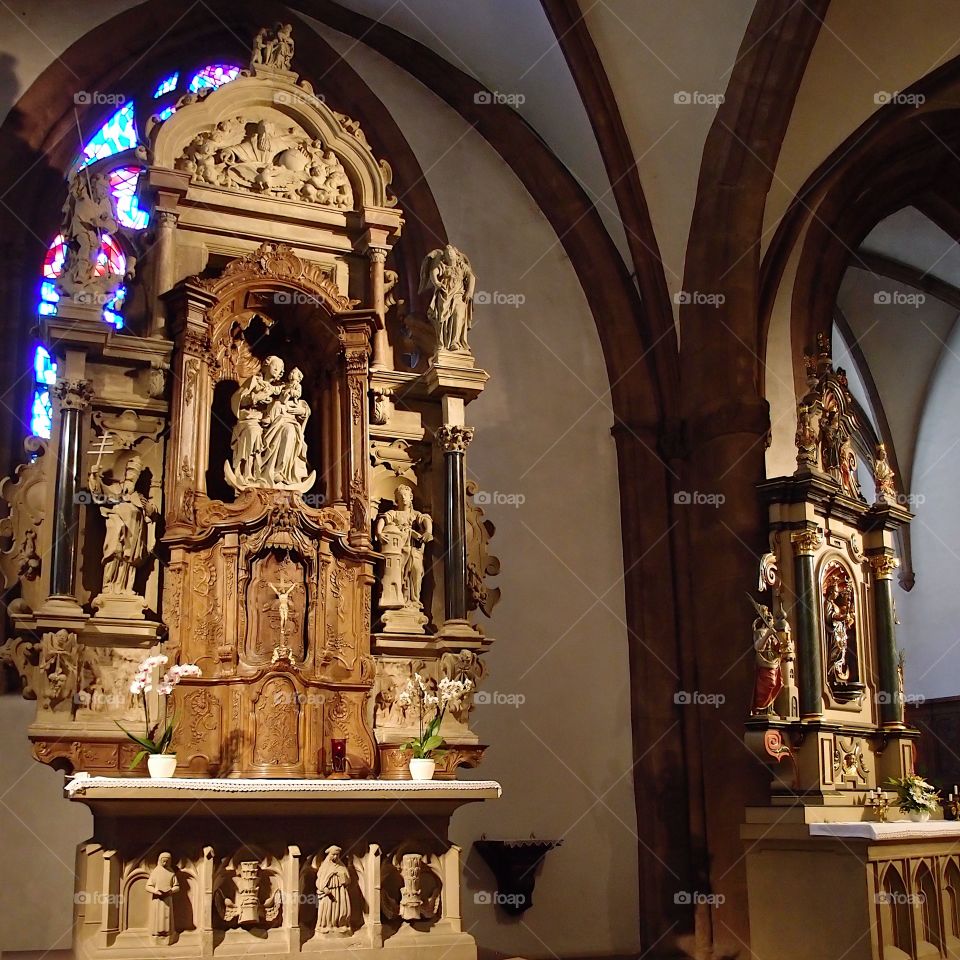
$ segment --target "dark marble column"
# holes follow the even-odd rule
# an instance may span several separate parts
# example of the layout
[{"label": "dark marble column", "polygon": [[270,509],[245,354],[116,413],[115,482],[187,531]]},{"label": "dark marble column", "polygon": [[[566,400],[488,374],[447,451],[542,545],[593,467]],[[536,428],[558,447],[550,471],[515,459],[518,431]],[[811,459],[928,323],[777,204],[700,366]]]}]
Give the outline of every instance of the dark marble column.
[{"label": "dark marble column", "polygon": [[54,497],[54,525],[51,556],[51,573],[50,592],[52,596],[74,597],[76,585],[79,516],[78,503],[82,449],[82,417],[88,403],[90,388],[87,380],[59,380],[55,387],[55,394],[59,401],[60,411],[60,424]]},{"label": "dark marble column", "polygon": [[800,719],[814,719],[823,715],[822,687],[822,663],[820,641],[820,616],[819,597],[814,572],[814,555],[822,541],[822,534],[819,529],[808,529],[792,533],[797,601],[796,615],[797,631],[797,654],[800,676]]},{"label": "dark marble column", "polygon": [[467,565],[465,523],[465,450],[473,438],[473,428],[455,425],[444,425],[437,431],[437,440],[444,453],[445,469],[445,521],[446,537],[444,565],[444,584],[445,620],[467,620]]},{"label": "dark marble column", "polygon": [[879,698],[881,724],[885,726],[902,726],[904,722],[904,710],[902,680],[900,675],[899,656],[897,646],[892,578],[898,562],[890,553],[869,558],[874,577],[874,612],[880,685]]}]

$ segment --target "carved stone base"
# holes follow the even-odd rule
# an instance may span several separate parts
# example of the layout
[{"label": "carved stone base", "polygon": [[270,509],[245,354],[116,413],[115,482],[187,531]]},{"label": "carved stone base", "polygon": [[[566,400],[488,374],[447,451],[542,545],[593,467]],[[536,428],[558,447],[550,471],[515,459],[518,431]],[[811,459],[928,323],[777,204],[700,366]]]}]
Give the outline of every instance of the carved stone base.
[{"label": "carved stone base", "polygon": [[493,783],[407,785],[303,782],[263,790],[243,781],[192,781],[181,790],[149,782],[112,781],[83,787],[72,796],[90,807],[94,816],[93,836],[78,848],[74,927],[74,953],[89,960],[212,957],[275,958],[319,953],[329,960],[389,952],[392,960],[477,960],[476,941],[462,929],[460,902],[460,849],[448,840],[449,821],[460,804],[498,797],[500,788]]},{"label": "carved stone base", "polygon": [[395,634],[424,634],[428,619],[419,607],[408,606],[403,608],[383,611],[382,616],[382,629],[384,633]]},{"label": "carved stone base", "polygon": [[132,593],[101,593],[93,600],[92,605],[95,611],[94,618],[110,618],[120,620],[139,620],[143,618],[143,614],[147,607],[147,602],[143,596]]},{"label": "carved stone base", "polygon": [[455,638],[459,640],[482,640],[483,636],[479,629],[468,621],[464,620],[455,619],[453,620],[446,620],[439,632],[438,637],[446,639],[451,638]]}]

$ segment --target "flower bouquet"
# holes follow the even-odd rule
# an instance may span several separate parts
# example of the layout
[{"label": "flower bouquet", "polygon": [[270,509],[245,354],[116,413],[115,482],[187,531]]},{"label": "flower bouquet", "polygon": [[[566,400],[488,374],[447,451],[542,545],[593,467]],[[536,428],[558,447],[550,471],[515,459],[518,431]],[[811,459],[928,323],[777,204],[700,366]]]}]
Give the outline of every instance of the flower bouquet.
[{"label": "flower bouquet", "polygon": [[892,778],[888,779],[888,785],[896,791],[898,808],[912,820],[919,822],[930,820],[931,814],[936,813],[939,803],[939,794],[933,786],[916,774],[901,778]]},{"label": "flower bouquet", "polygon": [[174,689],[184,677],[197,677],[201,675],[201,669],[194,664],[172,665],[157,683],[157,691],[161,698],[162,706],[161,715],[151,723],[149,700],[147,694],[153,691],[152,675],[154,670],[163,666],[169,661],[167,656],[161,654],[147,657],[139,666],[130,687],[130,694],[141,697],[145,728],[143,737],[135,735],[117,722],[121,730],[140,748],[129,765],[132,770],[146,757],[151,777],[171,777],[176,767],[176,755],[168,753],[176,722],[176,717],[168,717],[168,703]]},{"label": "flower bouquet", "polygon": [[[419,673],[415,673],[398,696],[397,703],[404,708],[416,705],[418,715],[419,735],[403,744],[402,749],[413,752],[409,763],[411,778],[417,780],[429,780],[433,778],[437,759],[443,756],[443,739],[438,732],[448,707],[460,703],[473,687],[471,680],[454,680],[445,677],[441,679],[434,689],[430,681],[424,679]],[[433,715],[429,722],[425,719],[432,711]]]}]

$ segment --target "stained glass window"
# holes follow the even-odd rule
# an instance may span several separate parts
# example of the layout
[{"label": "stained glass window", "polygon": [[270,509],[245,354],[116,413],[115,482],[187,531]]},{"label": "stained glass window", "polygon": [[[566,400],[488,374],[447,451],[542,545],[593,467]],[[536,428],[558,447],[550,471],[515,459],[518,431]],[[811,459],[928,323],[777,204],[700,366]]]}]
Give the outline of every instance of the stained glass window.
[{"label": "stained glass window", "polygon": [[164,108],[160,111],[156,115],[159,121],[163,121],[169,118],[174,113],[176,108],[173,104]]},{"label": "stained glass window", "polygon": [[176,89],[179,77],[179,72],[174,72],[159,83],[152,97],[156,99]]},{"label": "stained glass window", "polygon": [[83,149],[84,158],[80,165],[81,168],[93,162],[136,147],[137,139],[134,118],[134,102],[129,101],[118,109],[114,114],[86,144]]},{"label": "stained glass window", "polygon": [[[56,314],[59,298],[54,281],[62,274],[66,249],[62,235],[58,235],[48,248],[43,267],[43,280],[40,287],[40,300],[38,306],[38,314],[47,316]],[[126,259],[116,240],[112,236],[104,235],[98,256],[96,270],[98,276],[104,276],[109,273],[122,276],[126,271]],[[113,298],[105,305],[103,315],[105,320],[118,328],[122,327],[123,321],[120,312],[125,294],[124,288],[120,287]]]},{"label": "stained glass window", "polygon": [[116,202],[117,218],[122,225],[132,229],[139,230],[144,229],[149,221],[149,212],[140,208],[136,191],[141,171],[140,167],[119,167],[110,172],[109,179],[111,190]]},{"label": "stained glass window", "polygon": [[212,64],[205,67],[193,76],[189,85],[189,90],[193,93],[205,88],[216,88],[236,78],[240,72],[240,67],[227,64]]},{"label": "stained glass window", "polygon": [[35,386],[30,419],[31,433],[36,436],[49,438],[52,430],[52,406],[49,387],[53,385],[56,379],[57,369],[49,353],[41,344],[35,348],[34,361]]}]

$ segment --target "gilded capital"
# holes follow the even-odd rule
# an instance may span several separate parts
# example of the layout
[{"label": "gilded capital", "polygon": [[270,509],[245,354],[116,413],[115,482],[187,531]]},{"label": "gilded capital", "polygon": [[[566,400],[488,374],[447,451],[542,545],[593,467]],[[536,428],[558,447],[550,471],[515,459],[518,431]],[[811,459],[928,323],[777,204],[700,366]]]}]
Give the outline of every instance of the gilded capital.
[{"label": "gilded capital", "polygon": [[870,557],[868,561],[876,579],[891,579],[895,570],[900,566],[900,559],[891,554],[883,554]]},{"label": "gilded capital", "polygon": [[463,453],[472,441],[475,429],[471,427],[445,424],[440,427],[436,434],[437,441],[444,453],[457,452]]},{"label": "gilded capital", "polygon": [[821,528],[817,527],[794,531],[791,535],[791,541],[794,546],[795,552],[800,555],[813,555],[823,542],[823,533]]}]

